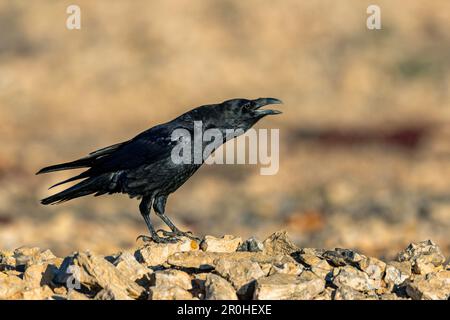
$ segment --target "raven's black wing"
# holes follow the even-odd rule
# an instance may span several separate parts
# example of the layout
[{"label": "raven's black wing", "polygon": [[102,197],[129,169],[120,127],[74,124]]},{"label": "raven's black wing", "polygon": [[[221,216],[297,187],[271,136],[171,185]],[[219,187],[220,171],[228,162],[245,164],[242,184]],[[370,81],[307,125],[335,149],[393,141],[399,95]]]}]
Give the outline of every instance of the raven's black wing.
[{"label": "raven's black wing", "polygon": [[54,187],[69,182],[90,177],[97,176],[103,173],[114,172],[138,167],[145,164],[150,164],[170,155],[174,143],[171,139],[171,131],[167,126],[159,125],[148,130],[140,134],[131,140],[100,149],[91,153],[86,157],[73,161],[47,167],[40,170],[37,174],[80,168],[90,168],[78,175],[58,183]]},{"label": "raven's black wing", "polygon": [[136,168],[142,165],[150,164],[169,156],[175,143],[174,141],[171,141],[171,133],[166,126],[158,126],[140,134],[123,145],[110,155],[99,159],[88,171],[92,175],[96,175],[104,173]]}]

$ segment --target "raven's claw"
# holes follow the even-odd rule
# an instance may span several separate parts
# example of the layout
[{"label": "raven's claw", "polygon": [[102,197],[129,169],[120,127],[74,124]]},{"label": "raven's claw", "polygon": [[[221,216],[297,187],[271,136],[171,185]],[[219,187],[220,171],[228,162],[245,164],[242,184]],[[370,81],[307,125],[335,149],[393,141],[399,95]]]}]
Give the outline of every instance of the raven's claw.
[{"label": "raven's claw", "polygon": [[201,241],[201,239],[193,235],[194,234],[190,231],[183,232],[179,230],[173,231],[168,231],[161,229],[160,229],[156,232],[160,232],[166,237],[173,238],[186,237],[192,240],[199,242]]},{"label": "raven's claw", "polygon": [[173,237],[169,237],[163,238],[156,235],[157,236],[151,236],[141,235],[137,237],[136,240],[137,241],[140,239],[144,242],[166,243],[175,243],[179,240],[177,238]]}]

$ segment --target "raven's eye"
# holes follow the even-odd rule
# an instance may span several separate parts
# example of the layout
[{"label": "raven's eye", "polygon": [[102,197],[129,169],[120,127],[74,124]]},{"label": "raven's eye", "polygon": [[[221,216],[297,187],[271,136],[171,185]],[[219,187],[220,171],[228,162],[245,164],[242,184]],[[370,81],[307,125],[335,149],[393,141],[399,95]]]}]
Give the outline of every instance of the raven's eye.
[{"label": "raven's eye", "polygon": [[247,111],[251,110],[252,104],[251,102],[247,102],[249,103],[245,103],[242,108],[246,111]]}]

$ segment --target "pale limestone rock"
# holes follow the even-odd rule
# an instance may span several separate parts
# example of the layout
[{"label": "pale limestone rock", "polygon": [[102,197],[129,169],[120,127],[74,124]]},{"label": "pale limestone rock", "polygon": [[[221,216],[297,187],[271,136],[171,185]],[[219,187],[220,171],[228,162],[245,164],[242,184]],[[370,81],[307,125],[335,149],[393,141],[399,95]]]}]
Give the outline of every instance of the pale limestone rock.
[{"label": "pale limestone rock", "polygon": [[13,275],[8,275],[0,273],[1,274],[0,279],[0,300],[11,298],[20,293],[25,287],[24,281],[18,277]]},{"label": "pale limestone rock", "polygon": [[288,255],[288,256],[300,249],[288,238],[286,231],[280,231],[273,234],[265,240],[264,240],[263,244],[264,248],[262,251],[268,255]]},{"label": "pale limestone rock", "polygon": [[238,299],[234,288],[228,281],[221,277],[217,275],[211,273],[206,276],[205,287],[205,299],[210,300],[236,300]]},{"label": "pale limestone rock", "polygon": [[365,292],[375,289],[372,284],[367,274],[353,267],[349,266],[345,266],[340,268],[336,268],[334,271],[335,273],[332,281],[335,286],[339,287],[343,286],[347,286],[355,290]]},{"label": "pale limestone rock", "polygon": [[178,252],[184,252],[195,251],[199,249],[198,243],[195,241],[185,237],[179,241],[175,243],[171,243],[167,244],[151,242],[140,248],[134,254],[137,260],[143,264],[148,267],[157,266],[166,263],[168,257]]},{"label": "pale limestone rock", "polygon": [[168,270],[157,271],[152,274],[150,278],[150,285],[158,287],[161,286],[166,286],[168,287],[173,286],[177,286],[183,289],[188,290],[192,289],[192,281],[190,275],[185,272],[178,270],[174,269]]},{"label": "pale limestone rock", "polygon": [[97,295],[93,298],[96,300],[134,300],[129,296],[127,295],[125,291],[121,288],[114,285],[107,285],[107,286],[97,293]]},{"label": "pale limestone rock", "polygon": [[261,263],[259,264],[261,268],[261,269],[265,275],[266,276],[267,276],[274,273],[278,270],[278,268],[274,269],[273,268],[274,265],[270,263]]},{"label": "pale limestone rock", "polygon": [[53,290],[56,295],[60,295],[62,296],[67,295],[68,291],[66,288],[61,286],[62,287],[57,287],[53,288]]},{"label": "pale limestone rock", "polygon": [[119,271],[127,277],[130,281],[134,281],[141,278],[145,275],[152,273],[152,270],[139,263],[131,253],[126,251],[118,255],[118,256],[113,263]]},{"label": "pale limestone rock", "polygon": [[150,287],[149,292],[149,299],[152,300],[189,300],[193,299],[193,298],[192,294],[188,291],[184,289],[177,286],[161,286],[157,287]]},{"label": "pale limestone rock", "polygon": [[175,267],[184,268],[191,268],[203,270],[207,270],[214,269],[215,265],[213,262],[221,258],[237,261],[247,261],[256,262],[262,264],[268,263],[269,264],[280,264],[290,262],[295,262],[294,258],[284,255],[276,255],[272,256],[261,252],[244,252],[222,253],[213,252],[194,251],[190,252],[182,252],[173,254],[167,259],[167,263]]},{"label": "pale limestone rock", "polygon": [[16,267],[22,266],[26,267],[33,264],[43,263],[57,258],[50,250],[41,251],[41,249],[37,247],[30,248],[26,247],[22,247],[15,250],[13,256],[16,263]]},{"label": "pale limestone rock", "polygon": [[231,259],[223,258],[219,258],[214,263],[215,267],[215,271],[224,278],[231,282],[231,283],[236,290],[238,295],[245,297],[251,296],[253,291],[254,281],[259,278],[265,276],[265,274],[258,263],[246,260],[238,261]]},{"label": "pale limestone rock", "polygon": [[276,264],[272,264],[270,269],[268,273],[264,272],[264,273],[268,275],[272,275],[276,273],[281,273],[285,274],[298,275],[302,273],[304,269],[303,266],[300,265],[294,262],[285,262],[287,263]]},{"label": "pale limestone rock", "polygon": [[295,254],[295,259],[301,263],[306,266],[314,273],[321,278],[326,278],[333,268],[321,255],[322,253],[315,249],[309,248],[301,249],[299,253]]},{"label": "pale limestone rock", "polygon": [[324,291],[312,299],[315,300],[331,300],[333,299],[333,295],[335,290],[329,287],[326,287]]},{"label": "pale limestone rock", "polygon": [[320,260],[317,264],[310,267],[312,272],[322,279],[326,279],[328,276],[332,274],[333,268],[334,267],[330,266],[326,260]]},{"label": "pale limestone rock", "polygon": [[143,294],[144,289],[132,281],[131,281],[109,262],[102,257],[94,255],[88,252],[81,252],[68,257],[64,261],[55,279],[56,282],[64,284],[71,278],[75,279],[84,286],[91,289],[99,287],[104,289],[108,286],[113,286],[124,291],[125,294],[133,298],[137,298]]},{"label": "pale limestone rock", "polygon": [[298,260],[302,263],[308,266],[314,266],[320,263],[320,262],[324,260],[320,258],[317,255],[308,253],[302,253],[298,255],[297,256]]},{"label": "pale limestone rock", "polygon": [[167,259],[167,263],[172,266],[176,267],[185,268],[193,268],[203,270],[209,270],[214,268],[214,260],[221,255],[214,253],[208,253],[201,251],[193,251],[191,252],[180,252],[170,255]]},{"label": "pale limestone rock", "polygon": [[386,293],[379,296],[380,301],[381,300],[407,300],[407,298],[401,297],[394,293]]},{"label": "pale limestone rock", "polygon": [[445,258],[442,253],[439,247],[430,240],[417,243],[412,243],[403,251],[398,255],[398,261],[402,262],[405,261],[410,261],[412,265],[412,269],[414,273],[423,275],[426,274],[439,271],[443,269],[443,263],[445,262]]},{"label": "pale limestone rock", "polygon": [[336,300],[378,300],[378,299],[377,295],[373,294],[368,295],[354,289],[348,286],[342,285],[342,286],[336,289],[333,295],[333,299]]},{"label": "pale limestone rock", "polygon": [[206,236],[199,247],[204,251],[211,252],[235,252],[243,241],[240,237],[235,237],[231,235],[225,235],[221,238],[217,238],[212,236]]},{"label": "pale limestone rock", "polygon": [[50,285],[54,276],[58,273],[58,269],[55,265],[46,263],[42,263],[38,264],[35,264],[28,266],[23,275],[23,279],[25,283],[26,288],[31,289],[39,287],[45,285]]},{"label": "pale limestone rock", "polygon": [[325,288],[325,281],[321,279],[309,271],[305,271],[299,276],[278,273],[268,277],[261,278],[257,280],[254,295],[254,299],[261,300],[279,300],[292,299],[307,300],[312,299],[319,295]]},{"label": "pale limestone rock", "polygon": [[419,275],[413,278],[415,279],[408,282],[406,287],[406,291],[409,296],[413,299],[418,300],[445,300],[449,299],[450,295],[450,271],[445,270],[437,273],[424,275]]},{"label": "pale limestone rock", "polygon": [[54,294],[54,293],[50,288],[49,286],[45,285],[41,287],[36,287],[22,292],[22,296],[21,298],[25,300],[46,300],[51,298]]},{"label": "pale limestone rock", "polygon": [[323,249],[313,248],[301,248],[298,254],[303,254],[314,255],[320,257],[322,257],[323,253],[327,251]]},{"label": "pale limestone rock", "polygon": [[394,261],[387,263],[385,271],[384,280],[387,284],[392,286],[395,285],[399,285],[411,277],[412,272],[411,271],[411,262],[407,261],[400,262]]},{"label": "pale limestone rock", "polygon": [[386,263],[378,259],[370,257],[365,257],[357,263],[357,266],[368,275],[371,287],[376,290],[380,289],[382,286],[382,278],[384,273],[386,269]]},{"label": "pale limestone rock", "polygon": [[16,261],[13,255],[15,254],[11,251],[3,250],[5,251],[0,251],[0,271],[15,268],[16,264]]}]

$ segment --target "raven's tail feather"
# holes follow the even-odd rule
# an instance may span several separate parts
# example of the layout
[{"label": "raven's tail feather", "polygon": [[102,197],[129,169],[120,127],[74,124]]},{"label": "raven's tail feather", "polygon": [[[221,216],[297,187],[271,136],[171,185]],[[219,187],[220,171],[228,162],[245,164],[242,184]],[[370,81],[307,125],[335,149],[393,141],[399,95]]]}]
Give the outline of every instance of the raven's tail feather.
[{"label": "raven's tail feather", "polygon": [[36,173],[37,175],[40,174],[52,172],[57,171],[73,169],[88,167],[92,164],[92,159],[87,158],[83,158],[78,160],[59,164],[54,165],[43,168]]},{"label": "raven's tail feather", "polygon": [[89,155],[83,158],[74,161],[53,165],[43,168],[36,173],[37,174],[47,173],[57,171],[82,168],[90,167],[99,159],[103,157],[107,156],[111,154],[127,142],[121,142],[123,143],[118,143],[98,150],[90,153]]},{"label": "raven's tail feather", "polygon": [[57,186],[70,182],[77,180],[84,179],[82,178],[87,178],[89,176],[87,171],[84,172],[80,174],[70,178],[62,181],[55,184],[48,188],[51,189]]},{"label": "raven's tail feather", "polygon": [[106,176],[99,176],[86,179],[65,190],[48,197],[41,200],[41,203],[45,205],[52,204],[56,204],[60,203],[76,198],[91,194],[100,192],[105,189],[109,180]]}]

